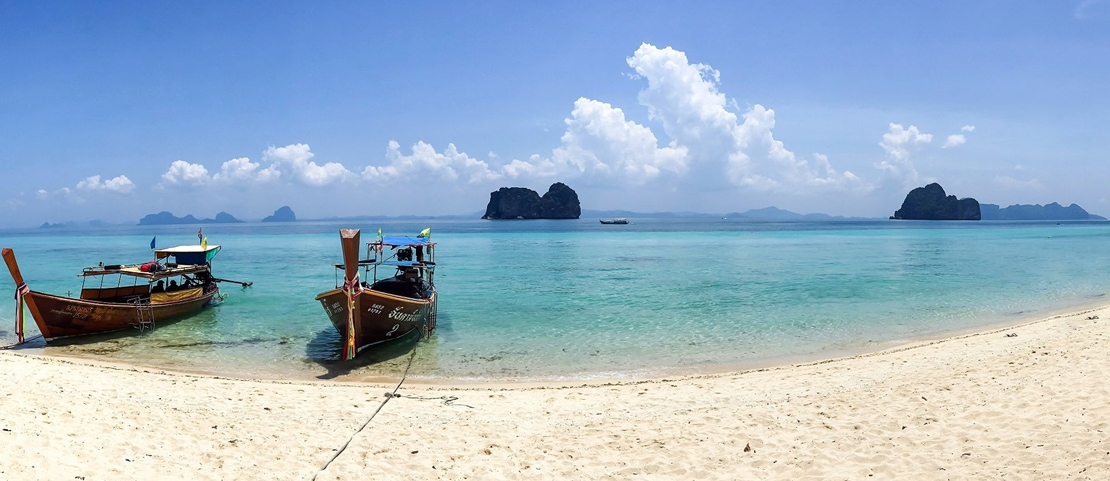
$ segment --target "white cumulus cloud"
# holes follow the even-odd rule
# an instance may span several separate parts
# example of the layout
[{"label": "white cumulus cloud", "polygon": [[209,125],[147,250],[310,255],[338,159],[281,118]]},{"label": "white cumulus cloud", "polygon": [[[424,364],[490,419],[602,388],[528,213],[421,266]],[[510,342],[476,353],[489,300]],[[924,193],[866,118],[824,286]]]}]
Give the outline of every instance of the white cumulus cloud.
[{"label": "white cumulus cloud", "polygon": [[[562,146],[553,151],[553,160],[539,163],[535,157],[528,164],[534,166],[533,171],[546,169],[555,172],[569,168],[579,172],[622,178],[635,182],[641,182],[658,176],[662,173],[683,174],[687,169],[686,159],[687,149],[673,144],[660,149],[658,140],[650,129],[635,122],[627,120],[623,111],[603,102],[579,97],[569,118],[565,119],[567,129],[562,138]],[[527,170],[522,166],[516,165],[513,170]]]},{"label": "white cumulus cloud", "polygon": [[84,191],[107,191],[126,194],[132,192],[135,188],[135,184],[128,178],[124,175],[109,179],[102,182],[100,175],[93,175],[77,183],[76,189]]},{"label": "white cumulus cloud", "polygon": [[223,163],[221,167],[221,171],[212,176],[213,180],[219,182],[223,182],[252,183],[252,182],[263,183],[274,181],[280,178],[281,172],[272,164],[264,169],[260,169],[260,163],[252,162],[246,157],[242,157],[229,160]]},{"label": "white cumulus cloud", "polygon": [[888,132],[884,134],[879,145],[886,151],[888,158],[875,164],[876,168],[894,177],[901,179],[907,184],[916,184],[919,176],[915,166],[910,157],[911,149],[919,147],[932,141],[932,135],[921,132],[916,126],[912,125],[907,129],[900,124],[890,123]]},{"label": "white cumulus cloud", "polygon": [[665,132],[679,145],[688,148],[689,162],[709,171],[716,171],[719,178],[725,169],[735,183],[743,183],[750,159],[742,150],[748,140],[738,121],[738,115],[726,109],[727,103],[725,95],[718,91],[719,72],[704,64],[691,64],[685,53],[669,47],[660,49],[645,42],[625,61],[636,71],[636,77],[647,81],[647,85],[638,95],[639,103],[647,108],[650,118],[661,121]]},{"label": "white cumulus cloud", "polygon": [[401,152],[399,143],[391,140],[388,144],[386,154],[386,164],[379,166],[370,165],[364,168],[361,174],[363,179],[379,183],[384,183],[400,179],[409,179],[417,177],[429,177],[451,182],[462,180],[468,183],[476,183],[500,178],[502,174],[492,171],[487,163],[460,152],[454,144],[449,144],[442,153],[437,152],[433,146],[422,141],[412,146],[412,155],[406,155]]},{"label": "white cumulus cloud", "polygon": [[961,133],[949,135],[942,146],[944,149],[956,147],[965,144],[967,140],[964,134],[965,133],[975,132],[975,126],[969,125],[963,125],[960,130]]},{"label": "white cumulus cloud", "polygon": [[262,159],[274,163],[268,168],[279,169],[287,169],[292,173],[292,177],[307,185],[318,187],[327,185],[350,178],[353,174],[340,163],[330,162],[320,165],[310,160],[314,156],[308,144],[297,143],[281,147],[270,146],[263,154]]},{"label": "white cumulus cloud", "polygon": [[709,65],[689,62],[685,53],[669,47],[660,49],[645,42],[626,61],[635,71],[634,78],[645,79],[648,85],[638,95],[639,103],[647,108],[650,119],[660,120],[667,135],[673,139],[669,147],[682,154],[682,169],[706,172],[698,181],[713,182],[723,178],[735,185],[763,189],[800,191],[808,187],[829,187],[838,189],[861,186],[861,180],[850,172],[837,172],[824,156],[815,170],[807,160],[799,158],[774,136],[775,114],[773,110],[757,104],[746,111],[741,118],[727,107],[733,105],[719,89],[721,73]]},{"label": "white cumulus cloud", "polygon": [[190,163],[183,160],[176,160],[171,164],[169,169],[161,177],[163,186],[194,186],[206,184],[210,179],[207,170],[203,165]]},{"label": "white cumulus cloud", "polygon": [[947,137],[945,142],[942,146],[942,148],[949,148],[958,146],[962,145],[966,143],[966,136],[959,134],[952,134]]},{"label": "white cumulus cloud", "polygon": [[122,175],[102,181],[101,175],[93,175],[77,182],[75,188],[64,187],[51,191],[44,189],[39,189],[34,193],[37,199],[45,201],[60,198],[73,204],[85,204],[90,197],[102,192],[111,192],[119,194],[128,194],[134,191],[136,186],[128,177]]},{"label": "white cumulus cloud", "polygon": [[880,144],[888,154],[897,159],[907,159],[909,156],[909,149],[911,146],[930,143],[932,140],[932,134],[921,133],[917,127],[912,125],[907,129],[900,124],[890,123],[889,128],[889,132],[883,135]]},{"label": "white cumulus cloud", "polygon": [[565,163],[558,165],[554,161],[549,158],[544,158],[537,154],[532,154],[527,161],[523,161],[516,159],[501,167],[501,170],[507,178],[544,178],[559,176],[561,172],[567,172]]}]

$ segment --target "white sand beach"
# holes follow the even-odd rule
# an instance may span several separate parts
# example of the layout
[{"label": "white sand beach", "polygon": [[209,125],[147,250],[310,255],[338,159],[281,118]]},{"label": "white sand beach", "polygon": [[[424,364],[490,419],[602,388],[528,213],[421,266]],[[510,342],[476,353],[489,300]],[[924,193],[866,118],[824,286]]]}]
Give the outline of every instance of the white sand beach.
[{"label": "white sand beach", "polygon": [[[719,375],[571,386],[432,386],[408,382],[381,408],[395,385],[235,380],[0,351],[0,453],[0,479],[100,480],[143,479],[555,479],[1110,479],[1110,306],[1000,329],[842,359]],[[351,444],[324,471],[320,471],[349,439]],[[355,433],[381,406],[380,411],[360,433]]]}]

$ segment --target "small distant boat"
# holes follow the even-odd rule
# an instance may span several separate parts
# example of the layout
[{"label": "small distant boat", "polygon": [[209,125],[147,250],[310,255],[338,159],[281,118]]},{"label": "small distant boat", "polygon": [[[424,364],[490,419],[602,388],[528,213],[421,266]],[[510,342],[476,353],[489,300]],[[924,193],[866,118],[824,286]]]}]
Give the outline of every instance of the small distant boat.
[{"label": "small distant boat", "polygon": [[[402,338],[416,330],[426,335],[436,328],[437,294],[434,284],[434,245],[427,230],[420,236],[382,236],[367,245],[366,259],[359,260],[360,231],[356,229],[340,229],[341,242],[344,262],[336,265],[336,288],[316,295],[333,325],[344,337],[344,360],[353,359],[363,348]],[[387,270],[380,275],[387,275],[394,271],[392,276],[379,279],[379,269]],[[343,285],[339,284],[339,271],[343,271]]]},{"label": "small distant boat", "polygon": [[83,269],[80,274],[82,285],[79,298],[66,297],[32,290],[25,284],[12,249],[3,247],[2,256],[17,286],[17,333],[22,343],[22,316],[24,303],[36,323],[43,337],[48,343],[58,339],[117,331],[131,328],[154,329],[155,323],[181,318],[199,311],[219,294],[218,280],[211,275],[211,260],[220,250],[220,245],[186,245],[154,250],[156,260],[142,264],[122,265],[100,265]]},{"label": "small distant boat", "polygon": [[600,219],[600,223],[608,225],[617,224],[629,224],[628,220],[625,218],[616,218],[612,219]]}]

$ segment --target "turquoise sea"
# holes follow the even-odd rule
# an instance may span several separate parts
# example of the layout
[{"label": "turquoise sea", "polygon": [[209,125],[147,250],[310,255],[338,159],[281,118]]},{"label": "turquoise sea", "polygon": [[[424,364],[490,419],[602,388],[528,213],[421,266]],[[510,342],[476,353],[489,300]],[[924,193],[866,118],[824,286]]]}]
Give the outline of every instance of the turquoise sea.
[{"label": "turquoise sea", "polygon": [[[601,226],[595,218],[572,221],[399,220],[203,226],[210,243],[223,245],[213,264],[217,277],[255,282],[250,289],[224,283],[222,304],[141,335],[137,331],[44,348],[41,339],[14,349],[128,362],[172,369],[248,377],[368,379],[398,374],[415,348],[410,378],[464,380],[571,380],[697,373],[822,358],[882,348],[912,340],[1031,319],[1105,301],[1110,287],[1110,222],[934,222],[888,221],[773,223],[706,218],[633,219],[630,225]],[[408,339],[365,352],[355,364],[338,362],[341,337],[330,325],[314,295],[335,286],[334,263],[340,261],[339,227],[361,227],[367,241],[381,228],[388,234],[414,234],[430,226],[437,245],[438,330],[427,340]],[[0,231],[0,244],[14,249],[27,282],[35,290],[60,294],[80,292],[80,268],[96,264],[137,263],[151,258],[149,242],[156,234],[159,247],[196,243],[197,225],[148,227],[128,226]],[[0,345],[14,342],[14,300],[0,306]],[[2,271],[0,292],[14,293],[14,282]],[[38,332],[29,318],[27,331]]]}]

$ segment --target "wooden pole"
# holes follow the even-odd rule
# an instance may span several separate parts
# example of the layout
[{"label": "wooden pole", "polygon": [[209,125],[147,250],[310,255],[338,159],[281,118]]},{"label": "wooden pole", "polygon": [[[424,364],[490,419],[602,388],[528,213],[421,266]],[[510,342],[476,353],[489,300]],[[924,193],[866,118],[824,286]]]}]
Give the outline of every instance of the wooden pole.
[{"label": "wooden pole", "polygon": [[253,282],[247,282],[231,280],[227,279],[215,278],[213,276],[212,280],[216,282],[225,282],[232,283],[240,285],[244,287],[251,287],[253,284]]},{"label": "wooden pole", "polygon": [[357,354],[358,343],[361,337],[361,288],[359,274],[359,255],[360,229],[340,229],[341,242],[344,261],[344,290],[348,300],[348,310],[347,327],[344,342],[344,360],[353,359]]},{"label": "wooden pole", "polygon": [[[17,288],[24,284],[24,279],[19,269],[13,250],[5,247],[0,252]],[[27,306],[40,331],[44,338],[48,339],[52,337],[48,327],[42,322],[40,312],[32,295],[29,294],[24,297],[23,301]]]}]

